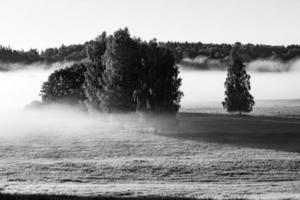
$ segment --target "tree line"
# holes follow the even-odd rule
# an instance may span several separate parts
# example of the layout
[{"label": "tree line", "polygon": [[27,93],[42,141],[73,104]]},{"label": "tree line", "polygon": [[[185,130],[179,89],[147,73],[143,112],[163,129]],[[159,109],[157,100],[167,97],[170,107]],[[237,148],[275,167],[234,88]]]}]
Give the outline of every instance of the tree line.
[{"label": "tree line", "polygon": [[[27,51],[21,50],[14,50],[9,47],[0,46],[0,61],[13,63],[20,62],[24,63],[43,62],[54,63],[52,62],[73,61],[81,61],[87,59],[87,55],[84,50],[95,40],[91,40],[84,43],[85,44],[67,45],[69,46],[63,45],[57,48],[48,48],[40,52],[35,49],[31,49]],[[178,63],[184,58],[194,58],[198,56],[205,56],[214,59],[220,59],[220,60],[228,58],[233,45],[229,44],[207,44],[199,42],[159,42],[159,45],[171,50],[175,57],[175,62]],[[268,58],[279,59],[283,61],[287,61],[300,56],[300,45],[278,46],[258,44],[241,44],[240,53],[245,62],[249,62],[261,58]]]},{"label": "tree line", "polygon": [[[175,56],[176,62],[180,62],[184,58],[194,58],[200,55],[208,57],[214,59],[224,59],[229,56],[233,45],[229,44],[206,44],[199,42],[192,43],[190,42],[167,42],[161,44],[165,45],[167,48],[171,49]],[[241,44],[239,52],[244,62],[249,62],[261,58],[268,58],[279,59],[283,61],[287,61],[299,56],[300,56],[300,45],[278,46],[258,44]]]},{"label": "tree line", "polygon": [[[83,105],[89,108],[105,112],[124,112],[137,111],[141,113],[161,113],[176,114],[180,107],[180,100],[183,94],[180,90],[181,80],[179,77],[179,72],[173,52],[155,40],[147,42],[140,39],[131,37],[127,28],[116,31],[113,35],[108,35],[104,32],[86,47],[87,58],[86,62],[76,63],[69,67],[57,70],[49,76],[48,80],[42,84],[41,95],[44,103],[63,102]],[[231,48],[230,57],[230,64],[225,85],[225,99],[222,103],[224,108],[229,112],[251,112],[254,105],[254,100],[250,93],[250,76],[247,74],[243,59],[240,53],[242,48],[241,43],[237,43]]]}]

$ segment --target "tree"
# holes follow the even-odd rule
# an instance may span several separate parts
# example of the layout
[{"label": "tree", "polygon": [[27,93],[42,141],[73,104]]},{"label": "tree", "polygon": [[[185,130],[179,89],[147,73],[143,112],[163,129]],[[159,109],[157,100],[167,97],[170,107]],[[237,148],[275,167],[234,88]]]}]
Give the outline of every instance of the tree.
[{"label": "tree", "polygon": [[85,64],[73,64],[72,66],[54,71],[49,77],[47,81],[43,83],[41,91],[42,100],[47,103],[58,102],[76,103],[80,103],[86,99],[85,91],[83,87],[84,79],[84,73],[86,70]]},{"label": "tree", "polygon": [[241,43],[235,43],[231,51],[230,57],[231,59],[231,63],[228,69],[227,77],[225,82],[225,86],[226,90],[225,93],[226,97],[224,102],[222,102],[224,108],[229,112],[237,112],[241,115],[242,112],[251,112],[253,107],[255,103],[253,97],[249,92],[251,88],[250,85],[250,76],[246,72],[245,66],[241,57],[239,54],[239,51],[241,47]]},{"label": "tree", "polygon": [[142,65],[139,69],[139,73],[140,87],[146,86],[148,90],[152,92],[151,105],[151,111],[157,113],[177,113],[180,107],[180,100],[183,94],[179,89],[181,84],[181,80],[178,76],[179,72],[178,68],[175,63],[175,59],[173,53],[169,50],[163,47],[159,46],[155,39],[147,43],[145,42],[140,44],[141,47]]},{"label": "tree", "polygon": [[107,38],[106,43],[106,49],[104,54],[102,57],[102,63],[104,67],[103,71],[99,79],[101,82],[102,90],[99,99],[101,106],[100,106],[102,110],[110,112],[129,111],[134,110],[134,104],[132,96],[135,88],[138,87],[139,82],[138,79],[138,68],[141,67],[141,62],[137,40],[132,39],[127,28],[116,31],[116,32],[112,35]]},{"label": "tree", "polygon": [[101,108],[101,103],[100,101],[101,97],[101,93],[103,89],[102,84],[102,74],[104,70],[104,66],[102,62],[102,57],[106,49],[106,33],[104,32],[94,40],[86,49],[89,62],[86,66],[87,71],[85,73],[85,78],[84,85],[85,93],[87,97],[88,103],[92,108],[100,110]]}]

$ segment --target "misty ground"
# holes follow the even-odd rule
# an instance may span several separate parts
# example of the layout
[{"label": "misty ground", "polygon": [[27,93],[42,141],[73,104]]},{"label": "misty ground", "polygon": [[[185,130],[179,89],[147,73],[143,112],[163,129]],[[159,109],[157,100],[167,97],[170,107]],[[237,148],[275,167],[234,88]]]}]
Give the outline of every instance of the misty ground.
[{"label": "misty ground", "polygon": [[177,124],[171,126],[166,129],[162,128],[156,135],[153,131],[140,132],[138,128],[119,124],[114,130],[103,127],[89,125],[90,129],[81,130],[77,128],[73,134],[61,134],[57,129],[57,134],[45,135],[34,135],[16,139],[6,139],[0,141],[0,175],[2,192],[9,193],[37,193],[83,195],[145,196],[153,195],[170,196],[227,198],[240,197],[259,199],[286,198],[300,198],[300,155],[298,146],[300,139],[300,119],[286,119],[270,117],[254,117],[181,113],[177,119]]},{"label": "misty ground", "polygon": [[[257,102],[250,117],[227,115],[220,103],[224,98],[224,88],[225,72],[209,71],[182,71],[183,84],[181,88],[185,94],[182,100],[182,108],[176,123],[163,127],[156,135],[153,130],[141,132],[136,125],[137,119],[132,115],[124,116],[127,123],[117,123],[113,118],[95,115],[89,115],[71,107],[51,107],[35,112],[23,112],[24,106],[39,98],[39,91],[42,83],[54,69],[41,70],[34,69],[0,73],[0,147],[0,192],[6,193],[45,194],[64,194],[85,196],[108,195],[127,197],[152,195],[203,198],[207,197],[222,198],[246,197],[252,199],[300,199],[300,166],[299,137],[300,123],[299,78],[299,72],[265,73],[253,73],[251,80],[252,92]],[[291,100],[267,100],[261,101],[256,99],[281,99],[283,98]]]}]

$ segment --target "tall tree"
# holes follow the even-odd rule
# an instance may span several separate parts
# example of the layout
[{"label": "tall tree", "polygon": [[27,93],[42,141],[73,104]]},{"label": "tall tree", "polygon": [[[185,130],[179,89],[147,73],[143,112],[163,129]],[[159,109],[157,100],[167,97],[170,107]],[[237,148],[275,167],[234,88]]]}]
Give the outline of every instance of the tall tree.
[{"label": "tall tree", "polygon": [[241,44],[237,42],[233,47],[230,54],[231,62],[230,66],[228,68],[227,77],[225,83],[225,89],[226,87],[225,96],[226,96],[224,102],[222,102],[224,108],[229,112],[237,112],[240,114],[243,112],[251,112],[254,105],[255,104],[253,96],[249,92],[251,88],[250,85],[250,75],[247,74],[245,64],[244,66],[242,58],[239,53],[241,46]]},{"label": "tall tree", "polygon": [[138,44],[137,40],[132,39],[127,28],[116,31],[113,35],[112,35],[107,38],[106,45],[106,50],[102,58],[103,60],[104,69],[101,77],[102,83],[102,91],[100,96],[101,108],[106,111],[116,112],[121,111],[129,111],[134,109],[134,104],[132,96],[134,89],[139,83],[138,78],[138,69],[141,65],[141,61],[139,53]]},{"label": "tall tree", "polygon": [[178,67],[175,63],[175,59],[173,54],[170,50],[160,46],[158,44],[154,39],[148,43],[141,43],[142,66],[140,69],[139,78],[140,76],[140,86],[142,87],[146,85],[147,89],[151,91],[152,95],[151,104],[151,111],[159,113],[175,113],[179,110],[180,104],[179,106],[180,100],[183,94],[179,89],[182,80],[178,77],[179,73]]}]

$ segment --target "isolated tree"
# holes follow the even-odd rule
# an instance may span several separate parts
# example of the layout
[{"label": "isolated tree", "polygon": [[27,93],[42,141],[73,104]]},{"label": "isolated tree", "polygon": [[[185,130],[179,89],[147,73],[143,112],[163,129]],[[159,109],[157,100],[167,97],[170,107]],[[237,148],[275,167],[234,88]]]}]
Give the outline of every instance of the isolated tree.
[{"label": "isolated tree", "polygon": [[232,62],[228,68],[227,77],[225,83],[225,89],[226,87],[225,96],[226,96],[224,102],[222,102],[224,108],[229,112],[237,112],[241,115],[242,112],[251,112],[255,102],[254,101],[253,97],[249,92],[251,88],[250,85],[250,75],[247,74],[245,65],[243,63],[242,57],[240,56],[239,51],[241,47],[241,43],[235,43],[231,51],[230,57]]},{"label": "isolated tree", "polygon": [[85,80],[84,73],[86,70],[85,64],[73,64],[72,66],[62,69],[56,70],[49,76],[47,81],[43,83],[41,91],[42,100],[47,103],[58,102],[75,103],[79,103],[85,100],[86,98],[85,92],[83,88],[84,78]]}]

